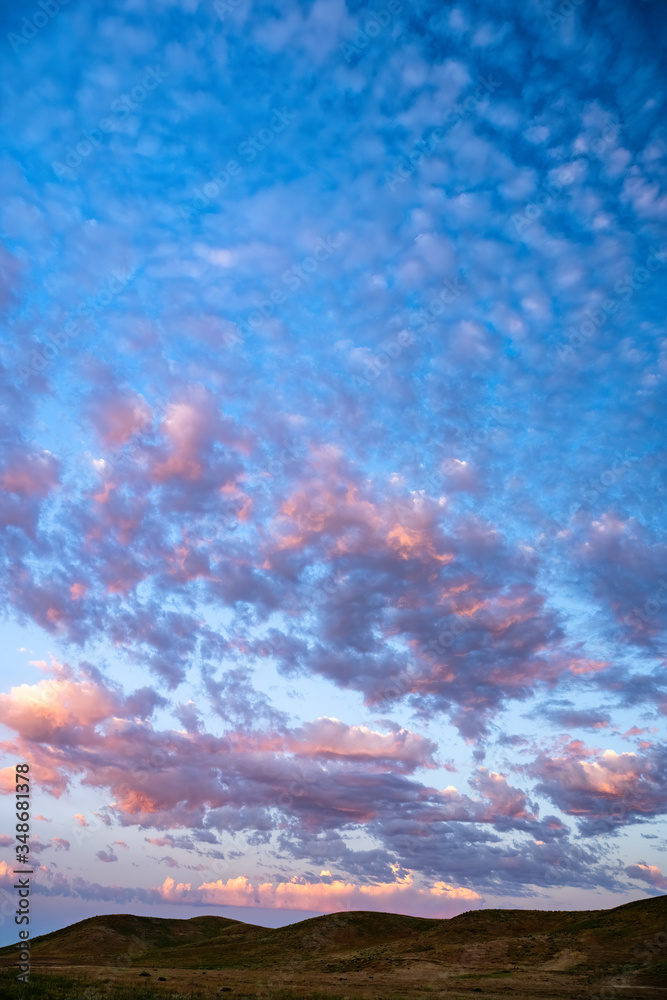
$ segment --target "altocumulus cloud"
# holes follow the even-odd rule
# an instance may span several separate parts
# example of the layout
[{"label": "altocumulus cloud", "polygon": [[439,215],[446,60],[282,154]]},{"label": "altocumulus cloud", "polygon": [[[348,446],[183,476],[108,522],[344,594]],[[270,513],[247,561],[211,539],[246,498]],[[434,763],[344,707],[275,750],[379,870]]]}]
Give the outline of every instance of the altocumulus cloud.
[{"label": "altocumulus cloud", "polygon": [[[340,0],[263,4],[172,0],[153,10],[126,0],[45,1],[3,18],[9,97],[5,103],[0,308],[5,335],[0,360],[0,586],[13,659],[2,693],[2,789],[12,790],[12,763],[23,758],[54,809],[34,821],[43,892],[89,905],[106,902],[291,910],[382,909],[441,916],[486,904],[569,905],[581,890],[606,892],[609,903],[665,889],[656,840],[631,841],[665,816],[664,517],[665,309],[662,262],[667,219],[662,6],[605,0],[552,8],[548,2],[378,4],[373,15]],[[79,876],[57,868],[76,849]],[[121,874],[136,863],[137,885]]]}]

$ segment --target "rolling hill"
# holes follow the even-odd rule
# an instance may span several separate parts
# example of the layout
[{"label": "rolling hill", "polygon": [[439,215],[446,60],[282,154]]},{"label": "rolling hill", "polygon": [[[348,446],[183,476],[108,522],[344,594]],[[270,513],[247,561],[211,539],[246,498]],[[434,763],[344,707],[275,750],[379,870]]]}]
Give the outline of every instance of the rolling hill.
[{"label": "rolling hill", "polygon": [[[474,910],[444,921],[364,911],[324,915],[273,930],[217,916],[169,919],[118,914],[93,917],[33,940],[31,951],[33,972],[84,976],[100,984],[99,996],[123,983],[141,985],[140,995],[166,996],[176,983],[181,991],[187,981],[192,996],[218,995],[215,990],[238,996],[281,996],[307,997],[317,988],[321,996],[417,996],[446,991],[449,998],[482,992],[489,995],[513,993],[515,998],[591,996],[591,990],[605,987],[619,997],[667,997],[667,896],[660,896],[605,910],[573,911],[511,910]],[[14,959],[13,948],[0,949],[0,967],[6,968]]]}]

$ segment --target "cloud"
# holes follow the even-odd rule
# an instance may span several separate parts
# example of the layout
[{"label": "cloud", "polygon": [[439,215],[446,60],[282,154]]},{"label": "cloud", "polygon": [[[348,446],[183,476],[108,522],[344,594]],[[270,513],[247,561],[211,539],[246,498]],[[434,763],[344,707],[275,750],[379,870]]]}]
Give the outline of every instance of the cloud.
[{"label": "cloud", "polygon": [[101,850],[96,853],[96,857],[101,861],[105,863],[110,863],[117,862],[118,858],[116,854],[111,850],[107,851]]},{"label": "cloud", "polygon": [[10,866],[4,861],[0,861],[0,883],[8,888],[12,885],[14,878],[13,872]]},{"label": "cloud", "polygon": [[60,464],[56,458],[48,452],[15,455],[13,461],[6,457],[7,464],[0,473],[0,487],[6,492],[28,500],[32,497],[44,498],[58,483],[59,479],[58,472]]},{"label": "cloud", "polygon": [[[2,230],[11,249],[0,251],[0,306],[5,331],[0,376],[0,595],[10,623],[35,635],[15,642],[36,657],[0,696],[7,761],[27,760],[43,793],[74,796],[76,815],[52,842],[82,838],[109,857],[109,826],[142,829],[164,864],[214,855],[286,859],[265,897],[327,896],[313,874],[286,881],[309,866],[346,887],[391,886],[391,863],[415,874],[413,886],[382,889],[423,907],[439,883],[472,892],[533,894],[563,885],[628,892],[604,861],[614,830],[664,813],[664,546],[657,500],[664,495],[665,339],[658,223],[666,217],[661,5],[606,5],[591,19],[582,5],[552,26],[543,5],[414,4],[373,35],[342,0],[275,6],[241,3],[222,20],[194,0],[170,5],[186,27],[133,6],[99,22],[95,4],[77,4],[13,57],[4,117]],[[44,884],[80,898],[161,901],[159,890],[104,886],[83,878]],[[158,51],[165,81],[125,115],[115,111]],[[75,668],[53,666],[33,684],[41,638]],[[75,147],[109,113],[115,125],[82,157]],[[243,876],[256,893],[264,882],[244,866],[211,872],[209,882]],[[602,837],[597,854],[571,836],[575,824]],[[171,891],[198,896],[198,882],[174,882]],[[621,754],[632,721],[638,741],[634,754]],[[592,730],[605,747],[587,748],[579,738]],[[554,735],[546,745],[533,730],[540,720]],[[13,793],[14,771],[0,771],[2,788]],[[71,147],[72,175],[55,168]]]},{"label": "cloud", "polygon": [[39,520],[45,501],[60,485],[61,462],[47,450],[39,451],[17,446],[4,448],[0,454],[0,529],[21,528],[30,538],[35,539]]},{"label": "cloud", "polygon": [[173,838],[169,836],[153,838],[145,838],[147,842],[151,843],[155,846],[173,846],[175,842]]},{"label": "cloud", "polygon": [[667,764],[667,752],[663,744],[648,745],[641,753],[627,752],[619,754],[609,748],[603,752],[590,750],[577,741],[572,741],[561,756],[551,758],[541,754],[528,769],[529,773],[538,778],[537,791],[545,795],[565,813],[578,818],[583,831],[590,834],[663,814],[667,809],[667,796],[665,792],[665,768]]},{"label": "cloud", "polygon": [[42,680],[34,685],[24,684],[10,690],[9,694],[0,694],[0,709],[7,725],[23,734],[26,739],[44,742],[78,741],[84,732],[111,715],[114,710],[120,707],[119,701],[107,687],[90,680],[72,681],[64,678]]},{"label": "cloud", "polygon": [[576,729],[597,730],[611,727],[611,718],[609,714],[595,709],[577,709],[572,702],[565,700],[560,700],[541,707],[535,714],[541,718],[547,718],[558,726],[568,729]]},{"label": "cloud", "polygon": [[[437,747],[434,742],[405,729],[385,734],[371,730],[365,726],[351,726],[335,718],[322,717],[282,736],[264,738],[260,744],[262,750],[279,749],[288,750],[301,757],[356,762],[394,768],[407,772],[414,771],[416,767],[437,767],[432,755]],[[253,743],[252,739],[245,741],[241,736],[237,745],[251,747]]]},{"label": "cloud", "polygon": [[151,423],[151,412],[146,402],[139,394],[126,390],[120,390],[110,384],[106,391],[98,387],[97,391],[91,395],[86,404],[86,415],[103,446],[115,449],[123,445],[136,434],[147,429]]},{"label": "cloud", "polygon": [[646,882],[658,889],[667,889],[667,877],[663,875],[661,871],[658,867],[641,862],[626,867],[625,872],[631,878],[641,880]]},{"label": "cloud", "polygon": [[[40,870],[40,891],[47,896],[61,896],[128,904],[138,901],[145,903],[171,902],[196,908],[230,906],[266,907],[284,910],[307,910],[324,913],[358,909],[411,914],[419,916],[446,917],[483,905],[484,898],[474,890],[439,881],[422,888],[415,887],[412,872],[395,870],[393,881],[363,884],[336,879],[315,882],[296,876],[290,881],[252,881],[244,875],[202,883],[178,882],[169,875],[159,887],[145,889],[140,887],[104,886],[81,877],[69,878],[42,866]],[[0,883],[8,885],[15,879],[5,862],[0,862]],[[107,857],[99,860],[108,862],[114,858]]]},{"label": "cloud", "polygon": [[[320,860],[321,837],[340,837],[353,827],[364,828],[384,846],[369,852],[351,850],[342,840],[328,841],[327,856],[362,874],[382,869],[388,852],[405,866],[443,882],[437,858],[444,850],[465,886],[473,857],[487,889],[496,880],[547,882],[554,878],[551,856],[554,850],[568,857],[567,830],[556,817],[541,818],[526,792],[510,784],[505,775],[479,767],[469,782],[475,798],[451,786],[440,790],[406,776],[420,766],[434,770],[433,742],[398,726],[386,734],[326,717],[282,733],[230,731],[219,737],[204,731],[155,730],[148,719],[124,718],[117,713],[127,703],[119,695],[100,712],[97,698],[89,699],[90,680],[73,676],[65,683],[81,687],[80,695],[66,689],[87,720],[84,728],[67,716],[67,738],[62,734],[55,753],[32,740],[21,745],[21,755],[37,769],[49,763],[52,793],[58,794],[77,775],[86,786],[110,790],[113,800],[103,821],[166,831],[183,827],[201,831],[196,836],[216,842],[215,831],[238,831],[263,844],[277,834],[283,848],[295,856]],[[518,864],[496,846],[500,834],[510,831],[529,837],[524,850],[536,852]],[[585,877],[586,865],[573,855],[567,861],[575,882]],[[146,838],[154,846],[180,846],[180,837],[164,835]],[[104,849],[97,857],[107,863],[117,860],[113,851]],[[16,716],[16,723],[34,727],[35,717]],[[73,817],[83,827],[91,826],[83,813]],[[100,676],[96,686],[108,692]],[[561,865],[557,877],[567,877]]]},{"label": "cloud", "polygon": [[[209,905],[229,905],[264,906],[279,909],[313,910],[317,912],[335,912],[343,910],[371,910],[383,912],[411,913],[421,916],[445,917],[483,903],[483,897],[473,890],[454,886],[441,881],[424,890],[413,886],[412,872],[407,872],[395,881],[368,885],[360,885],[335,879],[330,882],[311,883],[296,877],[288,882],[252,884],[245,876],[203,884],[198,889],[203,901]],[[167,879],[162,887],[167,899],[175,891],[177,899],[179,890],[190,891],[191,886],[174,886],[173,880]]]},{"label": "cloud", "polygon": [[605,604],[622,630],[627,641],[646,647],[653,647],[664,629],[664,615],[662,609],[667,599],[667,589],[662,582],[662,572],[667,554],[667,547],[645,526],[633,518],[622,519],[606,512],[599,519],[585,521],[573,537],[573,561],[589,581],[594,596]]},{"label": "cloud", "polygon": [[308,473],[308,484],[283,503],[277,522],[276,544],[264,564],[285,577],[308,572],[314,560],[328,562],[335,584],[307,589],[308,606],[319,616],[318,638],[306,649],[287,640],[275,652],[287,672],[302,669],[319,673],[341,686],[362,690],[368,704],[385,703],[407,695],[425,711],[446,710],[467,736],[484,731],[485,718],[509,698],[527,698],[537,684],[553,684],[564,669],[559,655],[544,656],[542,650],[550,644],[556,654],[563,634],[556,618],[499,532],[487,525],[468,519],[453,522],[437,503],[420,499],[398,507],[388,499],[376,498],[349,479],[339,457],[329,452],[316,456]]}]

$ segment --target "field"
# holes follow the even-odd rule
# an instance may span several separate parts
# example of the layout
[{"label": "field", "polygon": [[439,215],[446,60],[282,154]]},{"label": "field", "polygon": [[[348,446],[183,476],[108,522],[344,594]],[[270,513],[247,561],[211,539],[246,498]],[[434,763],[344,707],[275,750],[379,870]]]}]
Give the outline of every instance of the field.
[{"label": "field", "polygon": [[608,1000],[667,999],[667,895],[601,911],[541,911],[477,910],[446,920],[423,919],[382,913],[354,912],[326,915],[273,930],[212,915],[176,920],[126,915],[97,916],[33,940],[30,986],[15,982],[14,948],[0,949],[0,989],[3,1000],[34,998],[49,1000],[184,1000],[228,997],[232,1000],[389,1000],[503,998],[514,1000]]}]

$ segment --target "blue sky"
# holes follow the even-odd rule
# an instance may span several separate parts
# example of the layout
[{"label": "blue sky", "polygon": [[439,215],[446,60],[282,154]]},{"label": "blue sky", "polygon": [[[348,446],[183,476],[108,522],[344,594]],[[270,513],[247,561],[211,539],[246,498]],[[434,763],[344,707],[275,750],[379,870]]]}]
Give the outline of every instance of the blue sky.
[{"label": "blue sky", "polygon": [[[664,14],[658,2],[390,3],[372,9],[351,1],[44,0],[44,5],[0,3],[3,79],[0,518],[6,667],[0,697],[4,788],[12,790],[15,761],[32,766],[38,931],[106,909],[172,915],[219,912],[270,925],[329,910],[372,908],[443,917],[477,906],[605,907],[664,891],[666,784],[664,410],[667,241]],[[0,843],[8,867],[13,857],[11,815]]]}]

